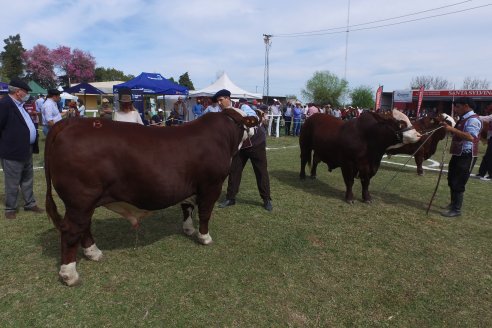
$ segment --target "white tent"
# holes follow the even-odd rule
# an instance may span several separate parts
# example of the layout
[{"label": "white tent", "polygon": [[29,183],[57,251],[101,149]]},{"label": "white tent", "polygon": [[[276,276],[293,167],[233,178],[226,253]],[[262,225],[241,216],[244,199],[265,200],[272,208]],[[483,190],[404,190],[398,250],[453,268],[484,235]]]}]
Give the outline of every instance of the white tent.
[{"label": "white tent", "polygon": [[237,98],[258,99],[262,99],[262,95],[257,93],[252,93],[240,88],[230,80],[226,73],[223,73],[214,83],[200,90],[189,91],[189,97],[212,97],[218,91],[222,89],[228,89],[231,93],[231,98]]}]

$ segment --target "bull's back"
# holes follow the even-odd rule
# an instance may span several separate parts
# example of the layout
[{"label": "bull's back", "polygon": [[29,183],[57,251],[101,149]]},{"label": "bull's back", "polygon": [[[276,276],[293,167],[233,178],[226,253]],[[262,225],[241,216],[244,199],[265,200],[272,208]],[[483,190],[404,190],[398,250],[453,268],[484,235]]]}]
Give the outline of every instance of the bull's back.
[{"label": "bull's back", "polygon": [[229,169],[231,156],[224,130],[213,126],[204,127],[198,124],[173,128],[146,127],[132,123],[105,121],[93,119],[66,120],[54,140],[49,143],[51,163],[50,169],[54,187],[68,201],[76,199],[78,194],[93,194],[99,205],[117,200],[127,201],[144,209],[146,203],[159,204],[163,207],[170,206],[195,193],[197,186],[204,180],[211,181],[215,178],[219,184],[226,178]]}]

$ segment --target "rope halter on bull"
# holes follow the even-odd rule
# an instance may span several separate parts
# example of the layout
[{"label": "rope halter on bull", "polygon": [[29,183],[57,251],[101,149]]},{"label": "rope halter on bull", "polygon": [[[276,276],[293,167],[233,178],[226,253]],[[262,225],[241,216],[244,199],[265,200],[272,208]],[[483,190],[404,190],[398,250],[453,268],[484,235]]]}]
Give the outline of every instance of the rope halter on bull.
[{"label": "rope halter on bull", "polygon": [[[442,128],[444,128],[444,126],[440,126],[432,130],[422,133],[421,134],[422,136],[426,135],[430,135],[426,139],[417,149],[407,160],[403,165],[384,186],[383,190],[387,190],[386,189],[390,183],[394,180],[399,173],[401,173],[408,163],[410,159],[412,159],[415,155],[427,142],[427,141],[431,139],[432,135],[438,130]],[[410,130],[409,128],[407,128],[403,130],[408,130],[406,129]],[[414,128],[413,125],[412,128]]]}]

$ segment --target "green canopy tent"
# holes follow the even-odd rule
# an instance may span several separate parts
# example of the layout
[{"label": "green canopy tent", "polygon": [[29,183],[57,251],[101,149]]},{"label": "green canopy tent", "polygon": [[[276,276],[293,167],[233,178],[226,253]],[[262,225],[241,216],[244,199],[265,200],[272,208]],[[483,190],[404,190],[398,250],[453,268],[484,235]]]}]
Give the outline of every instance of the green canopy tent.
[{"label": "green canopy tent", "polygon": [[32,96],[36,96],[40,94],[44,94],[45,95],[47,94],[47,90],[40,86],[37,82],[33,81],[29,81],[31,82],[28,82],[28,86],[33,90],[28,93]]}]

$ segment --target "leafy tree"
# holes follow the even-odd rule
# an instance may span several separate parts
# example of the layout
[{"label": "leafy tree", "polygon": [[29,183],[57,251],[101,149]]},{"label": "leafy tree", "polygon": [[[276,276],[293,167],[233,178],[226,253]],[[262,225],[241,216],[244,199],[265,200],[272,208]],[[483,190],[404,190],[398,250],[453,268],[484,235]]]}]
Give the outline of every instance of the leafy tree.
[{"label": "leafy tree", "polygon": [[371,87],[367,86],[359,86],[351,91],[350,96],[352,100],[352,106],[357,106],[363,108],[373,108],[374,106],[374,95]]},{"label": "leafy tree", "polygon": [[31,49],[24,52],[23,56],[26,66],[27,77],[35,81],[45,88],[51,88],[56,86],[57,78],[54,72],[54,61],[51,55],[51,50],[44,45],[38,44]]},{"label": "leafy tree", "polygon": [[22,44],[21,39],[19,34],[14,36],[10,36],[6,39],[3,40],[5,44],[4,49],[0,54],[0,59],[2,67],[2,74],[5,78],[10,79],[14,78],[19,77],[24,74],[24,64],[22,60],[22,55],[25,51]]},{"label": "leafy tree", "polygon": [[328,71],[316,71],[311,79],[307,81],[305,89],[301,90],[302,95],[307,100],[319,104],[332,104],[332,106],[341,106],[341,99],[344,97],[348,90],[348,83],[345,79],[341,79]]},{"label": "leafy tree", "polygon": [[176,83],[176,82],[173,77],[169,77],[168,80],[173,82]]},{"label": "leafy tree", "polygon": [[475,89],[481,90],[488,89],[490,84],[490,82],[486,79],[482,79],[476,78],[466,77],[463,82],[463,84],[462,88],[468,90],[477,90]]},{"label": "leafy tree", "polygon": [[437,76],[438,77],[428,76],[419,76],[412,78],[412,79],[410,87],[413,89],[417,89],[421,87],[422,86],[424,86],[424,89],[430,90],[428,89],[440,90],[449,88],[449,87],[451,83],[447,80],[441,77]]},{"label": "leafy tree", "polygon": [[188,74],[188,72],[185,73],[179,77],[178,84],[179,84],[186,87],[190,90],[195,90],[194,86]]},{"label": "leafy tree", "polygon": [[71,83],[89,82],[94,80],[96,60],[90,53],[77,49],[71,51],[70,47],[60,46],[51,52],[55,63],[55,68],[64,73]]},{"label": "leafy tree", "polygon": [[125,75],[123,71],[118,70],[114,68],[110,68],[98,67],[95,70],[95,81],[99,82],[106,81],[126,81],[130,80],[134,78],[134,76],[130,74],[129,75]]}]

